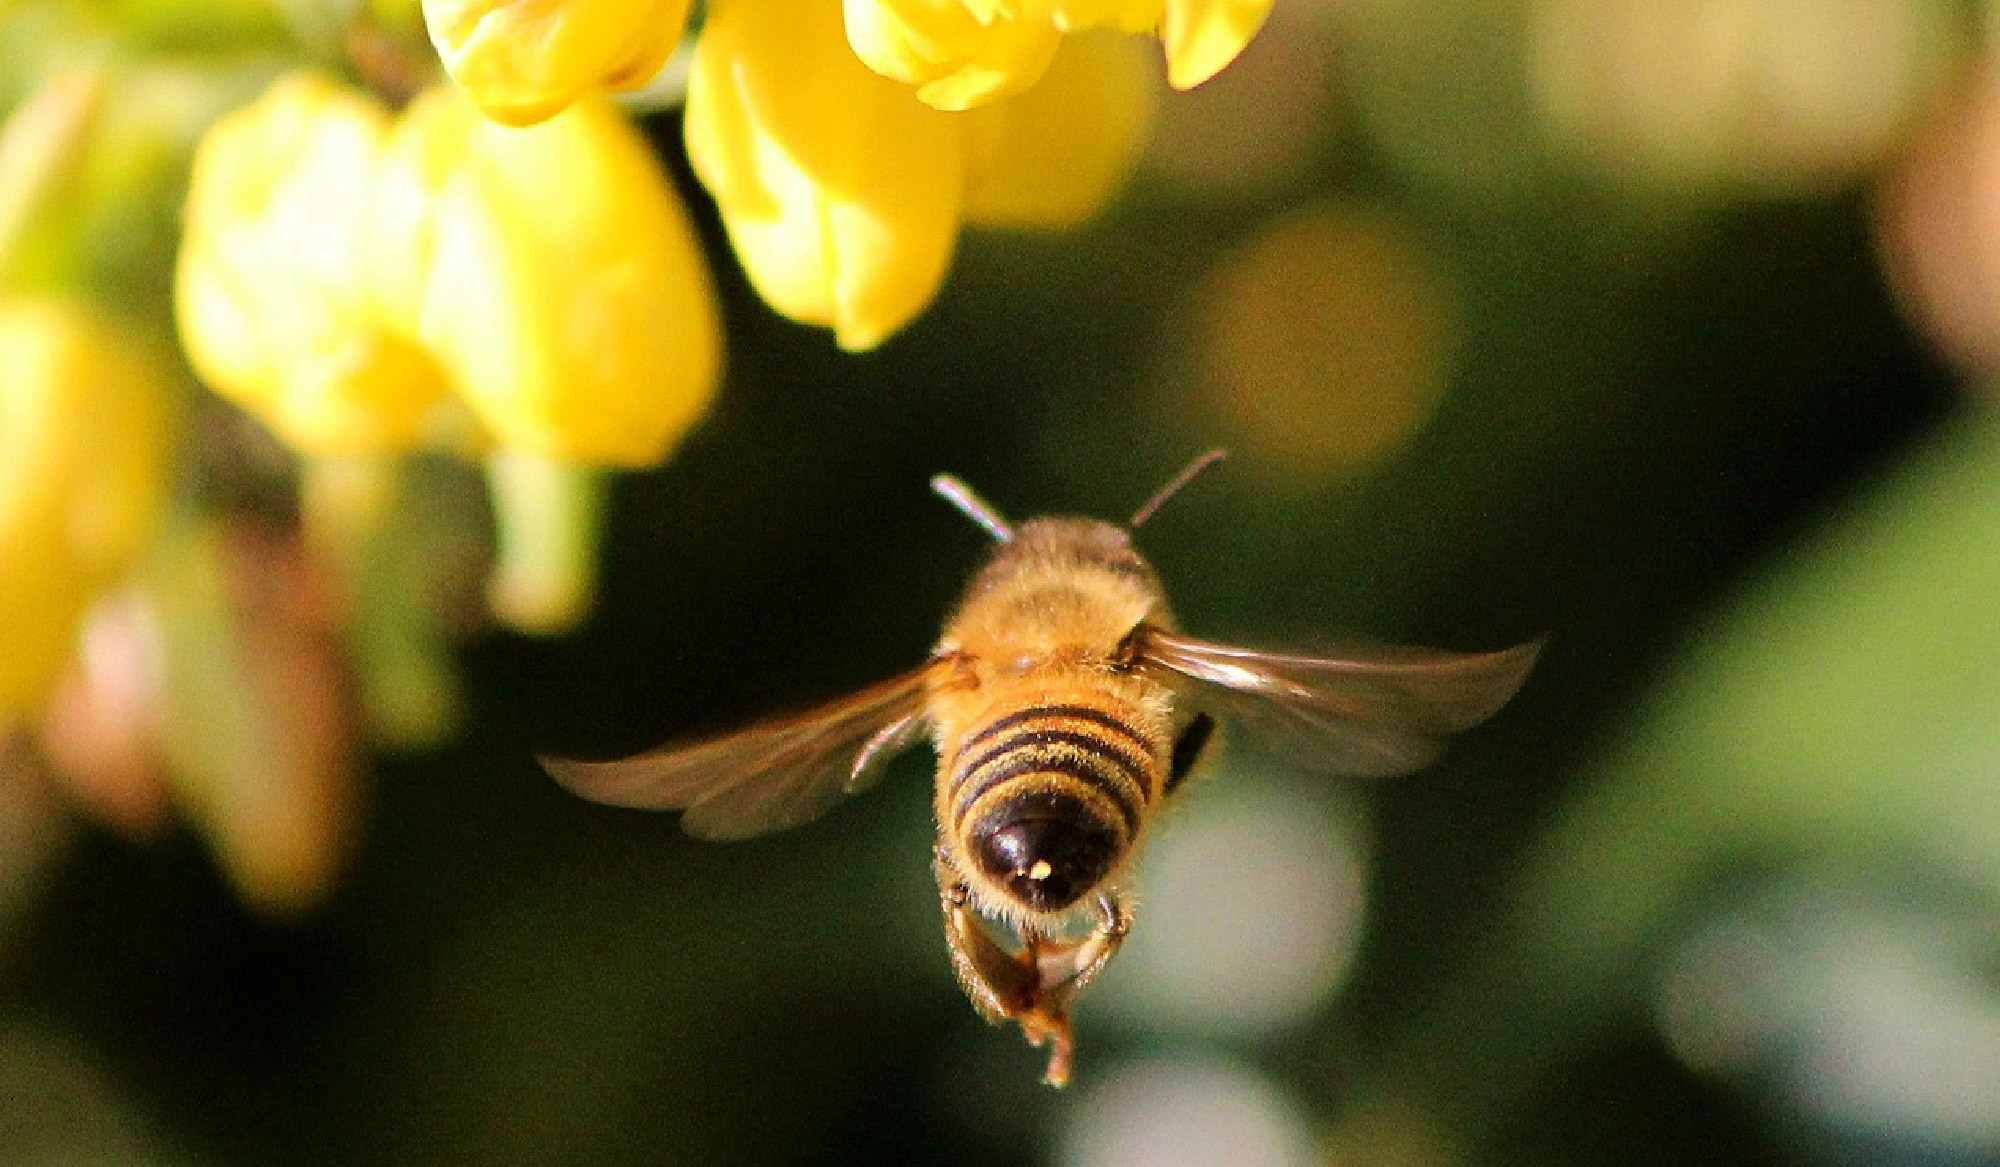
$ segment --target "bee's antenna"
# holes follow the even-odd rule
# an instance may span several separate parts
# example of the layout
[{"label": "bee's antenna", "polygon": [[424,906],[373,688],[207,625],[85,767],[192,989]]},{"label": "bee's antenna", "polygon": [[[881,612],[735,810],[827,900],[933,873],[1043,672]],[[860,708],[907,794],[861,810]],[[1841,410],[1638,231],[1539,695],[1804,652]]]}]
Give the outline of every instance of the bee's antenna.
[{"label": "bee's antenna", "polygon": [[931,478],[930,485],[935,492],[988,532],[1000,543],[1010,543],[1014,533],[1011,525],[970,487],[958,478],[944,473]]},{"label": "bee's antenna", "polygon": [[1207,469],[1227,457],[1227,449],[1212,449],[1197,457],[1179,472],[1175,477],[1162,487],[1135,512],[1127,524],[1129,528],[1136,529],[1140,526],[1189,483]]}]

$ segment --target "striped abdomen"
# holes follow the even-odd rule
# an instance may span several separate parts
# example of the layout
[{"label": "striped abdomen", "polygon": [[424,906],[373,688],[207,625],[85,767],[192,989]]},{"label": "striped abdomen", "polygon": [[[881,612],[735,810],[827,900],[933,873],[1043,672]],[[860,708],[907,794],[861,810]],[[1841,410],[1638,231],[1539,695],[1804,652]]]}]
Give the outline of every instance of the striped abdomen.
[{"label": "striped abdomen", "polygon": [[968,733],[951,758],[939,809],[948,832],[983,873],[1033,911],[1061,911],[1097,885],[1136,841],[1147,806],[1160,795],[1162,745],[1149,740],[1138,720],[1113,705],[1047,702],[996,717]]}]

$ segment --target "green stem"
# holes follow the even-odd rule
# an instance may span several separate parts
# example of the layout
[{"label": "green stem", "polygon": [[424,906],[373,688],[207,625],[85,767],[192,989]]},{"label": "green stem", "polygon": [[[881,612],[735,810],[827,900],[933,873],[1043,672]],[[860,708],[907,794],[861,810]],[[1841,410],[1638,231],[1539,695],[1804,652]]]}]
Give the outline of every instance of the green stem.
[{"label": "green stem", "polygon": [[593,601],[604,494],[604,475],[600,469],[504,449],[488,457],[487,472],[496,525],[496,557],[489,585],[489,601],[497,618],[520,631],[552,636],[570,630],[587,615]]}]

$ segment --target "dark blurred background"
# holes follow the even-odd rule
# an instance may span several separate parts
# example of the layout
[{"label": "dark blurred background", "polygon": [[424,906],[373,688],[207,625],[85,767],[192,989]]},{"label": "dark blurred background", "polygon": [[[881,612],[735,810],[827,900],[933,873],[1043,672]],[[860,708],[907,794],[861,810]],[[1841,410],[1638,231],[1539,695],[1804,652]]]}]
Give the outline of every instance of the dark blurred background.
[{"label": "dark blurred background", "polygon": [[[1271,28],[1212,88],[1167,99],[1150,165],[1113,213],[1079,234],[968,237],[941,302],[901,338],[858,358],[772,315],[724,274],[731,368],[718,406],[664,469],[616,482],[596,616],[561,641],[488,634],[467,648],[468,728],[448,749],[376,760],[359,852],[327,907],[282,925],[248,914],[189,835],[141,845],[86,831],[13,895],[0,941],[0,1160],[38,1163],[1371,1164],[2000,1164],[2000,497],[1981,347],[2000,317],[1981,274],[1999,255],[1976,6],[1868,0],[1279,5]],[[686,839],[670,817],[586,805],[545,778],[536,752],[607,757],[837,696],[920,660],[987,538],[925,489],[931,473],[959,473],[1005,513],[1122,516],[1208,446],[1234,455],[1147,525],[1142,541],[1191,631],[1258,646],[1307,648],[1350,635],[1479,650],[1546,636],[1543,660],[1516,701],[1419,776],[1346,787],[1238,750],[1220,759],[1164,824],[1145,861],[1135,941],[1080,1007],[1077,1082],[1065,1093],[1039,1087],[1040,1055],[977,1020],[950,978],[929,875],[928,751],[902,758],[881,790],[789,835],[725,846]]]}]

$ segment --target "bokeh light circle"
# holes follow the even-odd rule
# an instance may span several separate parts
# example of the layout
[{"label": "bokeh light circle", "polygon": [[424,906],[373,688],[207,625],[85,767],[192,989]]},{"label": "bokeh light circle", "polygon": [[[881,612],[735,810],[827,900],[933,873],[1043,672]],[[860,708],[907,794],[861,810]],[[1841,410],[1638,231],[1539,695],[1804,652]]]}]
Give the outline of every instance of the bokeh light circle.
[{"label": "bokeh light circle", "polygon": [[1213,1058],[1161,1057],[1117,1066],[1087,1086],[1061,1135],[1054,1161],[1062,1167],[1307,1167],[1317,1162],[1313,1134],[1298,1106],[1265,1078],[1235,1063]]},{"label": "bokeh light circle", "polygon": [[1362,847],[1354,820],[1292,785],[1261,776],[1231,759],[1229,772],[1192,790],[1187,811],[1169,820],[1148,845],[1139,879],[1144,896],[1132,936],[1105,977],[1093,1006],[1135,1027],[1208,1036],[1257,1035],[1297,1023],[1323,1002],[1352,965],[1360,933],[1365,892]]},{"label": "bokeh light circle", "polygon": [[1875,224],[1877,240],[1890,281],[1907,312],[1947,357],[1967,371],[1988,374],[2000,370],[2000,71],[1989,69],[1975,75],[1927,118],[1883,189]]},{"label": "bokeh light circle", "polygon": [[1431,416],[1448,378],[1459,331],[1456,301],[1409,224],[1384,208],[1357,202],[1327,202],[1295,208],[1262,225],[1208,271],[1195,292],[1192,329],[1204,413],[1242,451],[1295,476],[1312,477],[1355,470],[1390,454]]},{"label": "bokeh light circle", "polygon": [[1779,192],[1816,189],[1850,179],[1891,152],[1951,60],[1953,40],[1944,6],[1892,0],[1540,0],[1532,18],[1529,56],[1534,102],[1557,147],[1617,179],[1692,188],[1739,185]]}]

